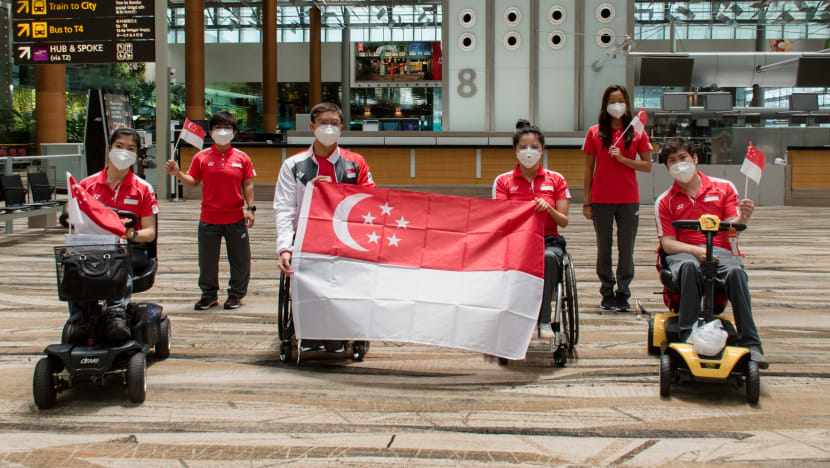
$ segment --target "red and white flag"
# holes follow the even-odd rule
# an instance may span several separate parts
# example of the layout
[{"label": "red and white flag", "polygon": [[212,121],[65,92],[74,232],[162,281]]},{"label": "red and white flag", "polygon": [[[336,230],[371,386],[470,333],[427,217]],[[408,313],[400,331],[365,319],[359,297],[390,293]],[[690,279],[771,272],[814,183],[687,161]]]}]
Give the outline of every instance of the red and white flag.
[{"label": "red and white flag", "polygon": [[634,129],[636,137],[640,137],[645,131],[645,127],[647,120],[647,114],[643,108],[641,108],[636,115],[632,120],[630,124]]},{"label": "red and white flag", "polygon": [[307,185],[299,220],[292,261],[295,277],[291,284],[295,325],[298,337],[309,339],[401,341],[455,347],[513,359],[523,359],[536,324],[541,302],[544,270],[544,215],[536,212],[532,202],[480,199],[321,182]]},{"label": "red and white flag", "polygon": [[762,152],[752,145],[750,140],[748,149],[745,158],[741,167],[740,172],[759,184],[763,173],[765,162],[765,156]]},{"label": "red and white flag", "polygon": [[639,138],[645,131],[645,127],[647,120],[647,113],[642,107],[631,121],[624,131],[619,136],[612,146],[616,146],[625,134],[629,127],[633,127],[635,134],[635,136]]},{"label": "red and white flag", "polygon": [[193,146],[202,149],[204,144],[205,134],[204,130],[202,127],[186,118],[184,125],[180,133],[180,139],[184,140]]},{"label": "red and white flag", "polygon": [[70,188],[68,206],[69,222],[75,229],[76,234],[115,235],[120,237],[125,233],[126,229],[118,214],[97,200],[85,189],[67,171],[67,179]]}]

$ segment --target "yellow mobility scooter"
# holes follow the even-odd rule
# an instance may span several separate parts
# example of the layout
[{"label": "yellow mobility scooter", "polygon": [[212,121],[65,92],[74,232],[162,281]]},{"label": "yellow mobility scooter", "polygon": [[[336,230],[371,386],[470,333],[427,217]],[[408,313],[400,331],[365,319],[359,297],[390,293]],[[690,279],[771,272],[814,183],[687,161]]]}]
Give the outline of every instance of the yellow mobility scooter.
[{"label": "yellow mobility scooter", "polygon": [[711,356],[698,355],[692,344],[683,342],[680,336],[678,308],[680,301],[680,287],[673,280],[663,250],[659,251],[658,268],[664,288],[663,293],[664,301],[671,312],[656,315],[649,321],[648,338],[648,353],[660,355],[659,381],[661,397],[670,396],[671,385],[685,380],[710,381],[732,383],[737,387],[745,384],[747,401],[751,404],[757,403],[760,395],[760,379],[758,362],[751,360],[749,349],[736,345],[737,333],[733,321],[718,314],[722,313],[727,302],[723,282],[716,277],[718,263],[713,260],[713,239],[719,231],[742,231],[746,229],[746,224],[722,222],[716,215],[704,215],[698,220],[676,220],[671,225],[678,229],[700,230],[706,238],[706,260],[700,264],[704,292],[703,317],[699,317],[698,326],[718,318],[728,335],[725,345],[718,354]]}]

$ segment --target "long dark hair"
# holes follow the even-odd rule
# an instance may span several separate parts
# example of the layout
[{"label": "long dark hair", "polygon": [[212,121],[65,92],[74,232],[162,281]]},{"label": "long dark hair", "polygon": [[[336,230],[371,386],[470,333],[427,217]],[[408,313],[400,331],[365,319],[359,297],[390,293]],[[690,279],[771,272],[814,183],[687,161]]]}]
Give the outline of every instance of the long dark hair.
[{"label": "long dark hair", "polygon": [[544,146],[544,137],[539,128],[533,125],[528,121],[524,119],[519,119],[516,124],[516,129],[513,135],[513,146],[515,150],[522,136],[526,134],[531,133],[536,135],[541,145]]},{"label": "long dark hair", "polygon": [[608,100],[611,93],[619,91],[623,94],[626,105],[626,109],[625,113],[622,117],[622,127],[627,129],[623,138],[626,149],[634,138],[634,128],[627,128],[630,123],[632,119],[630,98],[627,89],[621,85],[610,85],[604,92],[602,97],[601,108],[598,119],[599,129],[599,135],[604,147],[610,147],[613,143],[612,139],[611,116],[607,112]]}]

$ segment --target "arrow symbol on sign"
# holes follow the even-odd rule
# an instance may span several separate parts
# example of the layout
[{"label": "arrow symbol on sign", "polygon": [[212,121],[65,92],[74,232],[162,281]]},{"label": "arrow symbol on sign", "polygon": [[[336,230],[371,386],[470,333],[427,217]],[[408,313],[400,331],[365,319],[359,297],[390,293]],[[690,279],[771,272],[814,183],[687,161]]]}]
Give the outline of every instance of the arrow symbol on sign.
[{"label": "arrow symbol on sign", "polygon": [[25,38],[30,36],[30,23],[21,23],[17,25],[19,29],[17,36],[22,38],[25,34]]},{"label": "arrow symbol on sign", "polygon": [[19,55],[19,59],[31,59],[31,47],[29,46],[18,46]]},{"label": "arrow symbol on sign", "polygon": [[29,2],[26,0],[18,0],[18,7],[16,11],[17,15],[24,11],[25,14],[29,14]]}]

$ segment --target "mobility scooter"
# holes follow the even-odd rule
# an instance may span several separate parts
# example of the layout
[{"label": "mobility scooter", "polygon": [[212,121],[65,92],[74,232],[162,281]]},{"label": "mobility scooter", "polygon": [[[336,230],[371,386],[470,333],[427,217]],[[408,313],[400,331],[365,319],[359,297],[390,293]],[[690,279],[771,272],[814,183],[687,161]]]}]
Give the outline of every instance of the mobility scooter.
[{"label": "mobility scooter", "polygon": [[[35,404],[42,410],[55,405],[57,394],[84,382],[106,385],[111,382],[117,382],[127,387],[130,400],[138,404],[146,399],[146,354],[152,347],[156,358],[163,359],[169,356],[171,348],[171,326],[160,305],[142,302],[128,304],[127,313],[132,337],[124,343],[115,344],[106,342],[103,320],[93,319],[92,332],[86,343],[69,343],[69,322],[64,326],[61,343],[49,345],[44,351],[46,356],[38,361],[33,375],[33,395]],[[103,311],[114,295],[105,291],[122,288],[124,284],[102,284],[100,278],[127,278],[113,270],[124,267],[132,281],[132,293],[144,292],[152,287],[157,269],[157,238],[146,244],[101,243],[89,246],[83,234],[68,234],[67,239],[69,245],[54,247],[59,298],[65,301],[97,301],[97,311]],[[134,226],[138,219],[132,212],[117,211],[120,218],[128,220],[126,227]],[[95,286],[81,285],[77,282],[96,277]],[[67,228],[66,216],[61,216],[61,223]],[[132,261],[131,255],[141,261]]]},{"label": "mobility scooter", "polygon": [[665,252],[659,250],[658,269],[663,287],[664,302],[671,312],[655,315],[649,322],[647,347],[649,354],[660,354],[659,380],[660,396],[670,397],[671,385],[686,380],[710,381],[734,383],[736,387],[745,384],[747,401],[751,404],[757,403],[760,395],[759,363],[750,359],[750,350],[736,345],[737,333],[733,321],[718,314],[722,313],[727,302],[723,282],[716,277],[718,263],[713,260],[713,241],[716,234],[722,231],[742,231],[746,229],[746,224],[724,222],[714,215],[704,215],[698,220],[677,220],[672,222],[672,226],[678,229],[699,230],[706,237],[706,260],[700,264],[703,284],[703,316],[699,318],[698,326],[718,318],[728,336],[725,345],[718,354],[711,356],[698,355],[692,344],[684,342],[681,338],[678,314],[680,287],[673,279],[667,264]]}]

